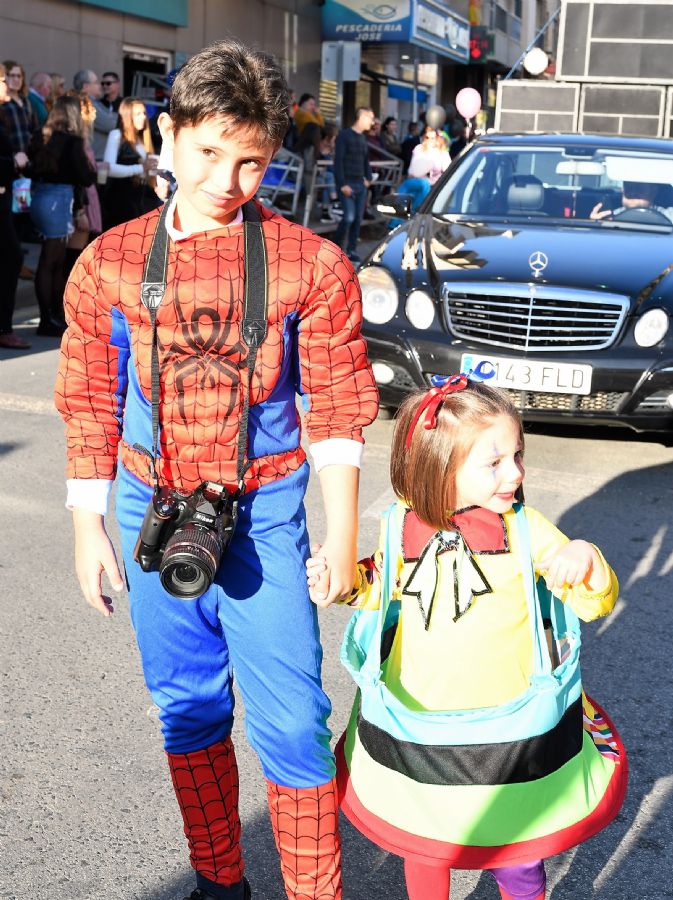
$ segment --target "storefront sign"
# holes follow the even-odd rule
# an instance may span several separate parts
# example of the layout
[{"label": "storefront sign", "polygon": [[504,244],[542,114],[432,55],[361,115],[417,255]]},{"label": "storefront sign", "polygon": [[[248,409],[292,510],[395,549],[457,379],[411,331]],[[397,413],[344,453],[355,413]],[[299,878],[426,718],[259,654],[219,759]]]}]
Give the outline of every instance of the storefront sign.
[{"label": "storefront sign", "polygon": [[322,10],[322,40],[336,40],[371,42],[405,42],[409,40],[411,21],[411,10],[412,0],[396,0],[377,4],[368,0],[326,0]]},{"label": "storefront sign", "polygon": [[459,58],[464,62],[468,62],[469,56],[470,29],[469,23],[448,9],[441,3],[430,0],[416,0],[413,20],[413,28],[411,42],[420,46],[426,46],[440,54]]},{"label": "storefront sign", "polygon": [[469,23],[455,14],[443,0],[392,0],[378,4],[373,0],[327,0],[322,8],[322,40],[399,43],[410,43],[433,50],[440,55],[467,62],[469,54]]},{"label": "storefront sign", "polygon": [[166,24],[184,27],[188,25],[189,18],[188,13],[188,0],[79,0],[80,3],[101,7],[105,9],[139,17],[156,20]]}]

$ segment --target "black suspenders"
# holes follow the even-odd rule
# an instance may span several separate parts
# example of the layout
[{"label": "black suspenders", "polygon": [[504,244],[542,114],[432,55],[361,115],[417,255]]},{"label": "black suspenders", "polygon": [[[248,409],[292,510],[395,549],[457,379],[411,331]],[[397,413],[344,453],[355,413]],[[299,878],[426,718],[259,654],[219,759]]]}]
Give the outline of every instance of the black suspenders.
[{"label": "black suspenders", "polygon": [[[242,387],[244,394],[237,458],[237,480],[239,492],[243,491],[245,474],[250,464],[247,455],[247,438],[251,385],[255,367],[257,352],[266,337],[268,328],[268,266],[266,248],[260,214],[253,202],[249,201],[243,206],[244,226],[244,268],[245,276],[244,311],[240,336],[248,348],[246,364],[247,378]],[[166,294],[166,277],[168,261],[168,235],[166,229],[166,219],[170,202],[166,202],[160,214],[146,261],[141,289],[141,301],[150,313],[152,330],[151,369],[152,432],[152,451],[138,444],[133,447],[151,458],[150,469],[155,487],[158,488],[157,457],[159,445],[160,410],[159,405],[159,361],[156,316]]]}]

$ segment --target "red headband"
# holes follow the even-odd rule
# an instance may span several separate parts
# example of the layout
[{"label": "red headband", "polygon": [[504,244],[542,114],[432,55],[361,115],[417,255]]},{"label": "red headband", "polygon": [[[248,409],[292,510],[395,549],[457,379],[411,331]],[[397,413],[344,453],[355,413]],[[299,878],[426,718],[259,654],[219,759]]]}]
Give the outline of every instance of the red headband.
[{"label": "red headband", "polygon": [[405,444],[405,450],[409,449],[415,428],[421,416],[425,413],[424,428],[428,430],[435,429],[437,424],[437,411],[448,395],[452,393],[464,390],[468,384],[468,374],[457,374],[448,377],[445,383],[440,387],[434,387],[428,391],[421,401],[415,413],[407,434]]}]

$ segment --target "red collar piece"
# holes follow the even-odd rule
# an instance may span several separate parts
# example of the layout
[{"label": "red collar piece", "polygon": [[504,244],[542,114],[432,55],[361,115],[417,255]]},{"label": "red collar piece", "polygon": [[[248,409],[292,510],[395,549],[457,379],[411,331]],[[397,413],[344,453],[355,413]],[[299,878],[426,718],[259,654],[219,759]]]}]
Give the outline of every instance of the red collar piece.
[{"label": "red collar piece", "polygon": [[[483,554],[493,554],[506,553],[510,551],[506,526],[503,516],[480,507],[472,507],[455,512],[451,519],[462,536],[469,549],[474,553]],[[435,529],[420,519],[413,510],[408,509],[405,514],[402,532],[402,551],[404,562],[410,562],[419,559],[425,547],[437,533]],[[451,545],[447,544],[440,553],[450,549]]]}]

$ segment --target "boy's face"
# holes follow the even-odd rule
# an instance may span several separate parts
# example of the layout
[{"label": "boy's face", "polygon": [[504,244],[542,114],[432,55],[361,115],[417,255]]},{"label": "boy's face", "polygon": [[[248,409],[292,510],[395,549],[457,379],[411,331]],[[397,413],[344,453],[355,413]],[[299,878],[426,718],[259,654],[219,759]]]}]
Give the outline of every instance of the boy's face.
[{"label": "boy's face", "polygon": [[228,224],[236,217],[238,209],[256,193],[265,171],[275,152],[275,147],[267,142],[262,142],[257,129],[231,125],[221,118],[210,117],[193,126],[183,126],[175,135],[170,117],[166,116],[159,122],[163,137],[173,148],[173,171],[178,184],[176,226],[185,231],[206,230]]}]

